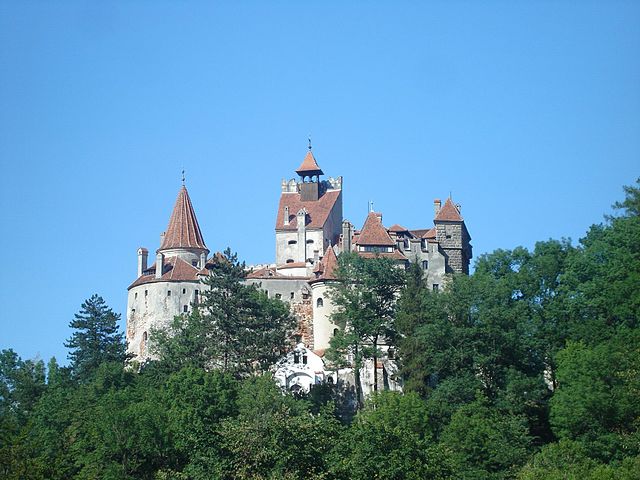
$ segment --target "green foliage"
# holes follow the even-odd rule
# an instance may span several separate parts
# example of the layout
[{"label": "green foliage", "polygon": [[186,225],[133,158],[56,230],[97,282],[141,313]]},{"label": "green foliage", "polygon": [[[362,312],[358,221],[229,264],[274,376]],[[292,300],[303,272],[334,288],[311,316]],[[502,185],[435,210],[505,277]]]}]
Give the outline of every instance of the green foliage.
[{"label": "green foliage", "polygon": [[367,402],[365,408],[358,413],[350,429],[346,431],[336,449],[333,470],[339,478],[362,479],[415,479],[430,478],[434,479],[449,478],[451,465],[449,459],[443,450],[436,445],[432,437],[428,420],[428,409],[422,400],[415,394],[404,395],[394,392],[384,392],[372,396]]},{"label": "green foliage", "polygon": [[[339,256],[336,272],[337,282],[332,285],[330,294],[336,309],[332,316],[333,322],[343,327],[339,334],[332,338],[327,358],[337,363],[348,354],[352,354],[358,405],[362,404],[362,395],[360,391],[360,371],[364,359],[371,358],[375,363],[380,354],[379,347],[380,340],[392,341],[396,337],[395,316],[397,294],[404,284],[404,272],[390,259],[378,257],[370,259],[366,259],[354,253],[344,253]],[[374,378],[374,391],[378,390],[377,374]]]},{"label": "green foliage", "polygon": [[640,422],[640,331],[623,328],[612,337],[592,347],[576,342],[571,343],[558,354],[558,379],[559,387],[551,401],[551,420],[555,432],[559,437],[580,441],[588,447],[591,456],[607,461],[640,452],[640,436],[638,429]]},{"label": "green foliage", "polygon": [[475,479],[496,478],[510,478],[526,460],[532,441],[528,433],[525,418],[498,411],[490,406],[486,399],[480,398],[472,403],[462,406],[455,412],[441,437],[441,444],[451,453],[457,478]]},{"label": "green foliage", "polygon": [[210,275],[203,281],[207,288],[203,289],[201,303],[187,316],[177,315],[167,331],[153,329],[150,337],[152,350],[157,353],[168,368],[174,372],[186,366],[202,368],[217,368],[238,376],[266,372],[285,351],[290,334],[295,326],[295,320],[290,314],[288,306],[278,299],[271,299],[254,285],[248,285],[242,282],[245,276],[244,264],[239,263],[237,256],[228,249],[223,254],[215,257]]},{"label": "green foliage", "polygon": [[75,331],[64,345],[70,349],[69,358],[71,362],[71,369],[74,377],[80,381],[88,381],[103,362],[124,362],[126,358],[126,346],[123,335],[119,330],[117,323],[121,317],[105,304],[103,298],[95,294],[82,304],[80,312],[75,315],[69,326]]}]

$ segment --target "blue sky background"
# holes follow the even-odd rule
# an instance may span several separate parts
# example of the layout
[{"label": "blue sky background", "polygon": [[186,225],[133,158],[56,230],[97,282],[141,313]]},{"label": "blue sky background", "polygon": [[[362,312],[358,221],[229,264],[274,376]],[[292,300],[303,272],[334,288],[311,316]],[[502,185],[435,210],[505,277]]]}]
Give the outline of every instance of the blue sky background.
[{"label": "blue sky background", "polygon": [[361,228],[371,199],[388,226],[396,222],[413,229],[432,225],[433,198],[452,196],[462,207],[476,256],[498,248],[531,247],[540,239],[570,237],[576,242],[592,223],[597,223],[640,173],[640,1],[460,2],[38,2],[0,1],[0,163],[3,181],[0,191],[2,265],[0,269],[0,348],[14,348],[21,356],[65,359],[68,324],[84,299],[97,291],[118,313],[126,310],[126,287],[135,279],[137,246],[156,250],[180,186],[180,171],[185,167],[188,187],[208,247],[214,252],[229,245],[249,263],[273,261],[275,248],[273,231],[281,178],[291,178],[305,153],[308,133],[312,136],[315,156],[326,174],[344,177],[344,216]]}]

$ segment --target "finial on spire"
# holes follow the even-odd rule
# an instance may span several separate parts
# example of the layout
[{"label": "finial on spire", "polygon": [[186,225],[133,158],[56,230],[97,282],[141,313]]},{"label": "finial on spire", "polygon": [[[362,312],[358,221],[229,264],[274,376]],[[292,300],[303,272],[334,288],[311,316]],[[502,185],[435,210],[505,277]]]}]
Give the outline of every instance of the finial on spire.
[{"label": "finial on spire", "polygon": [[181,174],[182,172],[182,185],[185,186],[185,171],[183,167]]},{"label": "finial on spire", "polygon": [[311,136],[309,133],[308,140],[308,149],[311,150],[312,150],[311,137]]}]

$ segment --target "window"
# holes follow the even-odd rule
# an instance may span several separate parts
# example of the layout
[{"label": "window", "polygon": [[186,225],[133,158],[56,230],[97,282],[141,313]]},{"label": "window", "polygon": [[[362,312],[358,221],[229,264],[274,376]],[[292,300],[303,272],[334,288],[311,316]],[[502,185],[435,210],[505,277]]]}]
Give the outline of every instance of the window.
[{"label": "window", "polygon": [[145,297],[148,296],[148,290],[145,290]]},{"label": "window", "polygon": [[432,287],[433,292],[438,292],[439,290],[439,284],[433,284]]},{"label": "window", "polygon": [[192,260],[192,266],[196,267],[198,263],[198,261],[196,260]]},{"label": "window", "polygon": [[313,239],[310,239],[306,240],[307,245],[308,244],[310,244],[314,243],[314,240]]},{"label": "window", "polygon": [[404,242],[404,249],[406,250],[410,250],[410,241],[407,239],[405,239]]},{"label": "window", "polygon": [[322,299],[321,297],[317,299],[317,307],[323,307],[323,297]]},{"label": "window", "polygon": [[446,239],[450,239],[453,237],[449,234],[447,234],[446,237]]},{"label": "window", "polygon": [[167,292],[167,297],[170,297],[171,296],[171,292],[169,289]]},{"label": "window", "polygon": [[295,261],[292,259],[287,259],[286,262],[288,264],[292,263]]},{"label": "window", "polygon": [[293,245],[297,244],[297,241],[295,240],[289,240],[288,243],[289,245]]},{"label": "window", "polygon": [[295,296],[294,292],[290,292],[290,299],[291,299],[293,300]]},{"label": "window", "polygon": [[136,310],[134,309],[136,308],[132,308],[131,311],[132,314],[134,314]]},{"label": "window", "polygon": [[148,336],[147,332],[145,332],[147,331],[143,332],[143,334],[142,338],[145,343],[147,342]]},{"label": "window", "polygon": [[338,328],[334,328],[333,332],[333,336],[336,336],[338,334],[339,330]]},{"label": "window", "polygon": [[364,245],[366,246],[360,246],[360,251],[369,252],[374,252],[378,253],[387,252],[392,252],[394,247]]},{"label": "window", "polygon": [[307,356],[306,354],[302,356],[302,362],[305,366],[307,364],[308,360]]},{"label": "window", "polygon": [[276,293],[275,296],[276,299],[281,299],[282,295],[280,293]]},{"label": "window", "polygon": [[199,290],[196,289],[194,293],[194,303],[197,304],[199,303]]},{"label": "window", "polygon": [[300,363],[300,354],[297,352],[295,352],[294,355],[294,363],[296,364]]},{"label": "window", "polygon": [[264,290],[265,295],[268,297],[269,297],[269,291],[268,290]]},{"label": "window", "polygon": [[422,263],[422,268],[425,270],[429,269],[428,268],[428,262],[427,260],[423,260]]},{"label": "window", "polygon": [[188,307],[189,306],[185,305],[183,307],[183,312],[186,313],[188,312]]},{"label": "window", "polygon": [[137,299],[138,294],[139,293],[135,292],[134,297],[134,299]]}]

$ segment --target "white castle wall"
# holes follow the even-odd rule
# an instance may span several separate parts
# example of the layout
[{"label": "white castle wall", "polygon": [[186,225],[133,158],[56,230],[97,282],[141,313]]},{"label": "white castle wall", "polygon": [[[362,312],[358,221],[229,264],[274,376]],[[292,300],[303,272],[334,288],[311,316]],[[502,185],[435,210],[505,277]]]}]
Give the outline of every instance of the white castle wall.
[{"label": "white castle wall", "polygon": [[334,334],[334,330],[339,327],[330,320],[331,316],[336,309],[329,296],[329,286],[324,282],[315,282],[311,284],[312,290],[313,318],[314,350],[328,349],[330,340]]},{"label": "white castle wall", "polygon": [[184,313],[185,306],[189,312],[192,304],[196,299],[196,292],[201,293],[203,286],[200,282],[152,282],[131,288],[128,293],[127,324],[126,334],[127,338],[128,352],[134,355],[133,360],[143,361],[147,358],[155,358],[149,351],[148,345],[152,327],[157,328],[166,328],[176,315]]}]

